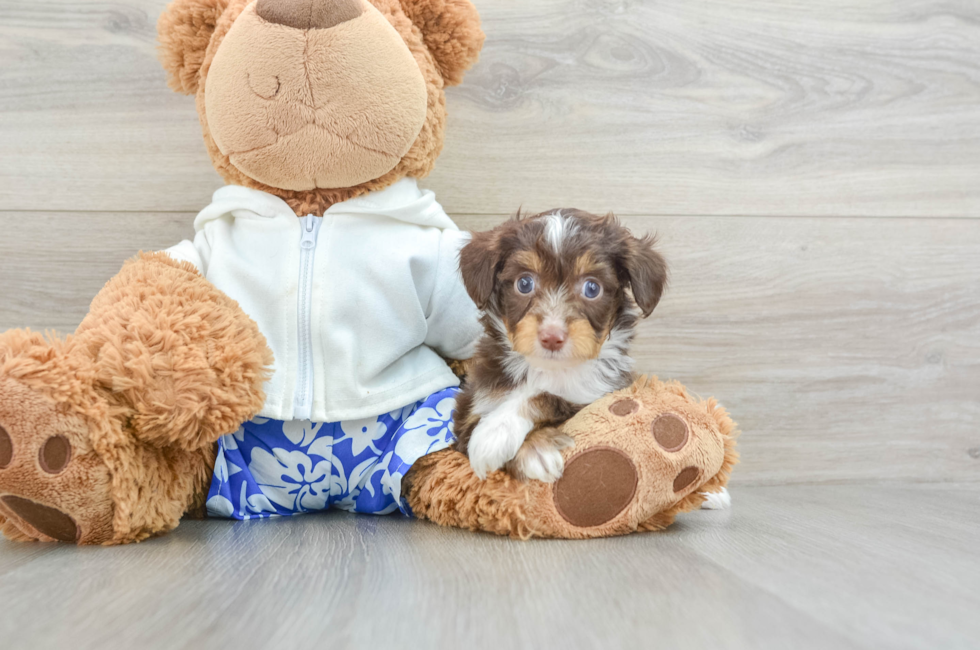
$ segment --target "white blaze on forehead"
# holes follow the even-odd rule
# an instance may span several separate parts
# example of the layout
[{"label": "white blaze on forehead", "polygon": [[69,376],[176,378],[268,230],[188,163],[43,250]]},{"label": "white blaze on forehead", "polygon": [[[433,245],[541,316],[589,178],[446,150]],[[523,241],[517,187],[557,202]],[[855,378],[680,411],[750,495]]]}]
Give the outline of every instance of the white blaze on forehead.
[{"label": "white blaze on forehead", "polygon": [[574,235],[577,230],[577,225],[574,218],[563,216],[560,210],[545,217],[545,237],[547,241],[556,253],[560,253],[562,248],[563,241]]},{"label": "white blaze on forehead", "polygon": [[564,328],[569,315],[568,294],[564,285],[556,289],[545,291],[541,297],[541,301],[535,310],[541,317],[543,327],[547,323],[552,323],[557,324]]}]

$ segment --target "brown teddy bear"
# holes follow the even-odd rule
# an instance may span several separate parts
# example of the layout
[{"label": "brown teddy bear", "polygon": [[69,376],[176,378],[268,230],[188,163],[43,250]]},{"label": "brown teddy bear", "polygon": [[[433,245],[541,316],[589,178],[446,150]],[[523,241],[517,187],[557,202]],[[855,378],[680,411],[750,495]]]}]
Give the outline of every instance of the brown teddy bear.
[{"label": "brown teddy bear", "polygon": [[458,380],[442,358],[467,358],[480,332],[475,309],[459,282],[455,258],[467,239],[415,180],[430,172],[444,142],[445,86],[459,83],[483,44],[478,15],[468,0],[175,0],[159,20],[162,61],[174,90],[195,95],[207,149],[217,170],[229,182],[195,220],[196,237],[164,252],[140,254],[104,286],[75,334],[60,340],[19,329],[0,334],[0,528],[9,539],[108,544],[138,541],[174,528],[185,514],[202,513],[244,519],[339,507],[358,512],[403,512],[443,524],[521,537],[594,537],[661,528],[726,484],[735,457],[732,421],[713,401],[694,401],[681,386],[644,379],[587,407],[564,426],[577,443],[565,453],[566,471],[558,483],[520,482],[500,471],[477,480],[465,456],[452,449],[451,413]]}]

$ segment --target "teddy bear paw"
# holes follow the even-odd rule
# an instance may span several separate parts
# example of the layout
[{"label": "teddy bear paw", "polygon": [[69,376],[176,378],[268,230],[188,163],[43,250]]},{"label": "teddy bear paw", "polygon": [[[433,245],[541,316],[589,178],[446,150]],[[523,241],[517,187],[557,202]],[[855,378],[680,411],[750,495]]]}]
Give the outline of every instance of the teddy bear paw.
[{"label": "teddy bear paw", "polygon": [[88,425],[81,415],[10,378],[0,378],[0,529],[8,538],[20,541],[57,541],[73,543],[101,543],[112,538],[112,509],[109,469],[90,446]]},{"label": "teddy bear paw", "polygon": [[539,507],[532,515],[541,522],[541,534],[562,537],[595,537],[627,533],[639,529],[652,530],[667,527],[676,513],[696,508],[705,497],[697,492],[719,492],[736,457],[730,418],[712,401],[703,402],[692,398],[680,386],[642,378],[629,388],[610,395],[590,405],[563,426],[563,431],[574,438],[576,448],[564,451],[564,474],[553,486],[541,486],[533,500]]}]

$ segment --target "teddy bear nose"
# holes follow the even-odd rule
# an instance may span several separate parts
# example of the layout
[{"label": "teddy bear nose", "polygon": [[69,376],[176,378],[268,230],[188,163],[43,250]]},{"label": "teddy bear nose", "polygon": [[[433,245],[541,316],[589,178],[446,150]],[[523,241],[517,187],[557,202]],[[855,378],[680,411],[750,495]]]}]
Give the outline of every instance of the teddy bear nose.
[{"label": "teddy bear nose", "polygon": [[267,21],[299,29],[328,29],[359,16],[365,11],[361,0],[257,0],[256,13]]}]

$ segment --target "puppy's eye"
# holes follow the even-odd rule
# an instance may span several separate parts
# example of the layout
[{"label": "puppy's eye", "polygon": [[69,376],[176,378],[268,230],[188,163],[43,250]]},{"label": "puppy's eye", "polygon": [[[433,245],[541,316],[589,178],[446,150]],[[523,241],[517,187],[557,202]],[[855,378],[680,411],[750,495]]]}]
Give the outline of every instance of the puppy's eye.
[{"label": "puppy's eye", "polygon": [[533,291],[535,286],[533,277],[529,275],[525,275],[516,280],[515,286],[518,292],[522,294],[529,294]]},{"label": "puppy's eye", "polygon": [[602,292],[602,287],[595,280],[587,280],[583,285],[581,290],[582,294],[586,299],[593,300],[599,297]]}]

